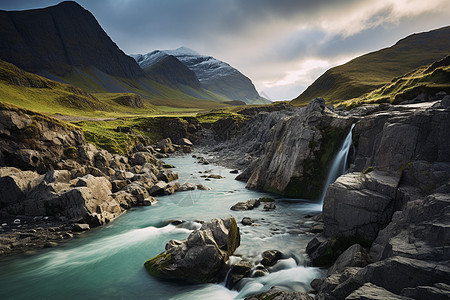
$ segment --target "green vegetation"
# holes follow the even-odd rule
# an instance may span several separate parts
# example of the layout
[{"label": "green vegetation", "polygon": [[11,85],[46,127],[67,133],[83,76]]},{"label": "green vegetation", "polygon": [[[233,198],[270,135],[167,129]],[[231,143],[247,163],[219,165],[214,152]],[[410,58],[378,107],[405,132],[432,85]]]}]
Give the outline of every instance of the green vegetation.
[{"label": "green vegetation", "polygon": [[431,65],[426,65],[418,68],[402,76],[394,78],[388,83],[379,88],[372,91],[360,97],[341,102],[339,106],[349,109],[364,104],[388,103],[397,104],[405,100],[410,100],[422,93],[433,95],[440,91],[444,91],[449,94],[450,92],[450,56],[449,56]]},{"label": "green vegetation", "polygon": [[155,257],[146,261],[144,265],[147,271],[153,276],[160,278],[163,276],[164,271],[171,262],[172,258],[170,253],[165,253],[163,252]]},{"label": "green vegetation", "polygon": [[373,171],[373,167],[371,166],[367,168],[361,173],[366,174],[367,174]]},{"label": "green vegetation", "polygon": [[342,101],[360,97],[364,94],[379,88],[390,82],[394,78],[407,73],[419,67],[441,59],[449,54],[450,42],[448,38],[450,31],[450,27],[445,27],[429,32],[412,35],[400,41],[393,46],[358,57],[345,64],[329,69],[312,84],[302,94],[292,101],[292,104],[302,106],[308,104],[314,97],[323,97],[329,103],[338,103]]},{"label": "green vegetation", "polygon": [[274,199],[269,197],[264,197],[257,199],[261,202],[265,202],[263,203],[268,202],[274,202]]},{"label": "green vegetation", "polygon": [[346,133],[348,133],[349,128],[324,127],[326,128],[321,128],[322,140],[323,142],[318,150],[314,151],[315,146],[310,144],[311,149],[314,153],[314,160],[310,157],[307,158],[304,163],[304,175],[302,178],[296,177],[292,177],[284,192],[284,196],[295,197],[318,200],[323,190],[323,186],[327,175],[329,165],[330,165],[344,138]]}]

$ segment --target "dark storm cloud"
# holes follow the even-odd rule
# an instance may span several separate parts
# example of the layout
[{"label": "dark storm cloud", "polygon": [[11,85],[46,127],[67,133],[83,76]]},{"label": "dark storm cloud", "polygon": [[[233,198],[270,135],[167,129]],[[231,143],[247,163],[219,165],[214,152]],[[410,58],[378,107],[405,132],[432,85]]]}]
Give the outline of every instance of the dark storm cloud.
[{"label": "dark storm cloud", "polygon": [[[407,35],[448,25],[450,17],[450,2],[446,0],[346,0],[339,1],[328,0],[193,0],[77,0],[79,4],[91,12],[111,38],[126,53],[146,53],[156,49],[172,49],[181,46],[187,46],[201,53],[211,55],[226,61],[250,77],[259,89],[264,91],[274,99],[286,99],[295,97],[326,69],[361,54],[390,46]],[[0,9],[17,10],[46,7],[61,2],[52,0],[0,0]]]}]

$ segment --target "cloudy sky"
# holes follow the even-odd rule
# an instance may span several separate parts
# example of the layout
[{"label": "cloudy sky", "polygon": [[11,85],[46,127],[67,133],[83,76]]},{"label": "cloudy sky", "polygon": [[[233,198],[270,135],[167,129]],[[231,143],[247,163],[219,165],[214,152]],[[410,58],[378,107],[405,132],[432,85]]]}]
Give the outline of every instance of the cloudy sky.
[{"label": "cloudy sky", "polygon": [[[124,52],[128,54],[147,53],[156,49],[172,49],[184,46],[191,48],[202,54],[210,55],[227,62],[252,79],[259,92],[263,92],[273,100],[291,99],[297,96],[320,75],[330,67],[343,63],[359,55],[393,45],[398,40],[411,34],[450,25],[450,0],[444,0],[281,0],[94,0],[77,0],[79,4],[93,13],[103,28]],[[53,5],[61,1],[43,0],[0,0],[0,9],[11,10],[31,9]]]}]

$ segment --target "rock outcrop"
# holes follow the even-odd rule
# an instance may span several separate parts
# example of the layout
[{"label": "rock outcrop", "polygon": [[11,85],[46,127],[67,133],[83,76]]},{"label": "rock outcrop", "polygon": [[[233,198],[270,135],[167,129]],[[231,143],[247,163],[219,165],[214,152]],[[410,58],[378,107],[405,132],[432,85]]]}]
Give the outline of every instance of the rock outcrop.
[{"label": "rock outcrop", "polygon": [[[450,121],[449,106],[441,101],[433,105],[427,103],[421,106],[382,106],[374,109],[370,107],[354,109],[353,113],[363,116],[356,124],[353,134],[355,145],[350,172],[338,178],[328,189],[323,208],[324,232],[309,244],[307,249],[315,263],[328,264],[337,258],[326,279],[312,284],[321,299],[359,299],[364,294],[367,299],[379,299],[385,297],[395,299],[408,299],[449,298],[450,292],[444,287],[448,285],[450,251],[449,253],[450,187],[450,155],[448,148]],[[360,249],[357,260],[370,253],[370,260],[360,264],[343,263],[355,259],[356,244],[340,255],[350,244],[360,242],[365,248]]]},{"label": "rock outcrop", "polygon": [[177,279],[193,283],[198,283],[217,282],[219,273],[230,256],[240,244],[240,233],[236,221],[233,217],[223,219],[215,219],[208,222],[204,223],[200,229],[193,231],[187,239],[183,241],[178,241],[172,240],[167,243],[165,251],[157,256],[145,262],[145,267],[150,274],[156,277],[164,279]]},{"label": "rock outcrop", "polygon": [[[135,147],[135,151],[126,156],[110,153],[85,142],[83,131],[78,128],[54,119],[28,111],[16,110],[0,110],[0,225],[0,240],[2,244],[0,255],[20,252],[36,247],[44,247],[65,238],[71,238],[72,232],[77,232],[110,222],[133,206],[153,205],[158,201],[154,196],[172,194],[177,191],[196,189],[207,189],[207,187],[192,185],[179,186],[177,173],[155,157],[153,148],[140,144]],[[20,232],[25,236],[32,235],[34,239],[20,239]],[[58,228],[55,235],[45,228]]]}]

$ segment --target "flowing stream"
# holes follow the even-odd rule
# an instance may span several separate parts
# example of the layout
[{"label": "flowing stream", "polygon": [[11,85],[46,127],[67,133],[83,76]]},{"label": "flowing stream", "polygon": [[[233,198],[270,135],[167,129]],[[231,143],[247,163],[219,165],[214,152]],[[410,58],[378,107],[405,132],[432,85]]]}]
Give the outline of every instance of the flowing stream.
[{"label": "flowing stream", "polygon": [[352,131],[355,125],[356,124],[352,124],[351,128],[344,141],[341,147],[333,160],[332,164],[328,173],[327,178],[325,182],[324,188],[321,196],[320,201],[322,205],[329,185],[335,182],[338,177],[346,172],[347,168],[347,160],[350,148],[352,144]]},{"label": "flowing stream", "polygon": [[[306,291],[310,289],[309,284],[312,279],[323,276],[323,271],[316,268],[306,267],[304,249],[312,236],[302,232],[309,219],[303,217],[317,210],[317,206],[306,201],[287,199],[276,197],[276,209],[272,211],[264,211],[262,205],[251,211],[231,211],[230,207],[240,201],[273,195],[245,189],[245,183],[234,180],[235,175],[229,173],[229,169],[217,166],[197,164],[195,159],[189,156],[166,159],[167,163],[175,165],[180,177],[180,183],[188,182],[201,183],[212,188],[208,191],[198,190],[178,193],[168,196],[159,197],[159,203],[154,206],[134,208],[111,223],[92,230],[54,248],[40,251],[36,254],[19,256],[0,260],[0,299],[222,299],[241,299],[251,294],[266,290],[275,285],[295,290]],[[286,256],[273,267],[270,274],[262,277],[245,279],[240,285],[240,291],[227,289],[223,284],[212,284],[190,285],[177,282],[160,281],[150,276],[143,267],[143,263],[163,251],[166,243],[172,239],[184,240],[199,224],[194,220],[207,220],[217,217],[225,217],[233,214],[241,228],[241,245],[237,250],[233,259],[238,260],[240,256],[258,262],[263,251],[273,249],[281,250]],[[182,219],[188,221],[183,229],[167,224],[167,219]],[[226,177],[208,181],[200,177],[205,171]],[[245,216],[251,217],[258,226],[243,226],[239,221]]]}]

